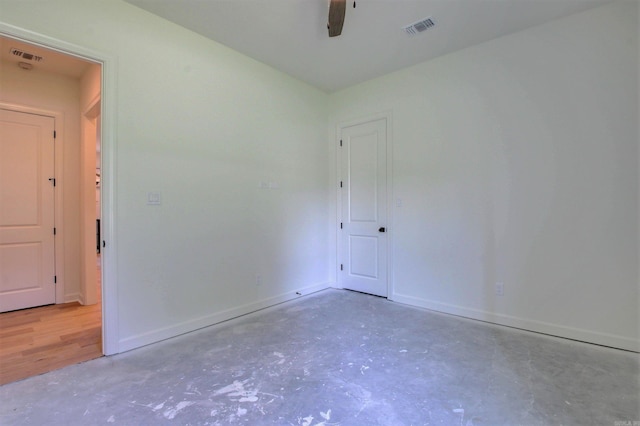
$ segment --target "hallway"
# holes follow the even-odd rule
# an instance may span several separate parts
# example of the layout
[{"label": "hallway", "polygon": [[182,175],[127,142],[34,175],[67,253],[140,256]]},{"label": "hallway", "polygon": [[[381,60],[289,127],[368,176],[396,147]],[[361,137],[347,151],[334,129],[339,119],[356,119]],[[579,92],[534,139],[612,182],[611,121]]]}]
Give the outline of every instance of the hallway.
[{"label": "hallway", "polygon": [[[16,381],[102,356],[101,331],[102,324],[101,311],[101,300],[97,304],[84,306],[76,302],[20,310],[0,314],[0,385]],[[101,295],[99,281],[97,295]],[[98,269],[98,281],[100,276]]]}]

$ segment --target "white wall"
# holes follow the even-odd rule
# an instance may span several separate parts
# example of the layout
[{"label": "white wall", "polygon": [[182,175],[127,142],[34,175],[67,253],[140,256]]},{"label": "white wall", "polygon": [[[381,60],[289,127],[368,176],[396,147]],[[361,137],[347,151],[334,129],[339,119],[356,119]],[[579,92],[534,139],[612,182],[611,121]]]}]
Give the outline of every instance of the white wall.
[{"label": "white wall", "polygon": [[[635,2],[618,3],[495,40],[369,82],[329,96],[254,61],[120,1],[90,2],[75,0],[38,1],[0,0],[3,22],[111,55],[117,59],[116,116],[111,125],[116,133],[116,205],[117,274],[109,283],[118,287],[118,336],[122,351],[245,312],[329,285],[334,277],[335,140],[326,148],[326,125],[334,135],[337,122],[389,110],[393,112],[393,196],[404,200],[390,227],[394,254],[393,299],[486,320],[638,350],[638,193],[637,14]],[[146,206],[149,191],[162,193],[162,206]],[[494,297],[494,282],[505,282],[505,297]],[[259,182],[277,182],[278,189],[258,189]],[[255,286],[255,274],[262,274],[262,285]]]},{"label": "white wall", "polygon": [[62,271],[58,268],[59,285],[64,285],[64,302],[77,301],[81,292],[80,258],[80,218],[79,211],[80,195],[79,191],[80,135],[80,87],[79,80],[57,74],[44,72],[37,69],[25,71],[12,64],[0,63],[0,102],[61,113],[63,118],[63,123],[55,123],[58,131],[56,156],[62,156],[63,164],[63,175],[58,177],[58,189],[63,191],[63,223],[57,218],[58,238],[63,238],[63,253],[56,253],[64,258]]},{"label": "white wall", "polygon": [[[630,1],[615,3],[478,45],[341,91],[331,96],[331,134],[338,122],[390,109],[393,115],[393,197],[402,199],[402,207],[394,208],[394,222],[391,227],[394,257],[393,300],[451,313],[629,349],[640,349],[638,323],[638,3]],[[505,283],[505,297],[495,297],[495,282]]]},{"label": "white wall", "polygon": [[[2,1],[2,18],[8,24],[111,55],[117,59],[116,119],[111,122],[116,128],[116,203],[117,275],[109,281],[118,288],[119,350],[126,350],[296,296],[295,291],[305,293],[329,286],[329,229],[328,150],[326,145],[327,95],[266,66],[121,1],[97,2],[75,1]],[[149,191],[161,192],[161,206],[147,206],[146,199]],[[277,183],[278,189],[258,189],[260,181]],[[255,274],[263,276],[261,286],[256,286]]]}]

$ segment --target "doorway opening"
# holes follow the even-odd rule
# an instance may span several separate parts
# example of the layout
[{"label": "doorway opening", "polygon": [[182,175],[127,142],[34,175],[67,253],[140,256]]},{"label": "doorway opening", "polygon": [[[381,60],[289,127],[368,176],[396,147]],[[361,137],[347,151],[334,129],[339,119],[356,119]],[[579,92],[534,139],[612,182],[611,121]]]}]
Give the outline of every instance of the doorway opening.
[{"label": "doorway opening", "polygon": [[[32,175],[17,173],[15,177],[34,180],[21,185],[52,194],[52,203],[35,206],[36,220],[27,217],[20,226],[41,222],[40,217],[51,217],[53,222],[51,253],[35,256],[53,272],[53,277],[43,276],[41,281],[54,290],[52,298],[9,306],[0,313],[0,366],[11,367],[10,375],[0,368],[0,383],[16,380],[103,355],[102,268],[99,237],[101,226],[100,185],[102,180],[101,153],[101,120],[102,64],[25,41],[0,34],[0,110],[26,117],[46,117],[53,123],[53,135],[44,137],[53,144],[53,163],[47,168],[22,167],[18,169],[33,170]],[[25,244],[7,240],[16,222],[3,211],[0,215],[0,249],[5,260],[23,256]],[[15,161],[29,161],[27,153],[31,152],[35,164],[42,161],[35,141],[27,146],[20,135],[14,133],[15,138],[2,137],[2,149],[15,155]],[[0,283],[0,298],[16,292],[17,282],[39,274],[23,273],[29,268],[28,264],[13,263],[13,274],[4,274]],[[11,181],[13,176],[0,174],[0,196],[6,197],[0,203],[11,207],[12,215],[20,211],[22,205],[9,195],[16,193],[16,181]],[[17,128],[12,117],[3,126],[1,131],[12,131]],[[33,253],[44,252],[35,246]],[[26,125],[26,133],[34,129]],[[22,286],[28,289],[32,284],[27,283]]]}]

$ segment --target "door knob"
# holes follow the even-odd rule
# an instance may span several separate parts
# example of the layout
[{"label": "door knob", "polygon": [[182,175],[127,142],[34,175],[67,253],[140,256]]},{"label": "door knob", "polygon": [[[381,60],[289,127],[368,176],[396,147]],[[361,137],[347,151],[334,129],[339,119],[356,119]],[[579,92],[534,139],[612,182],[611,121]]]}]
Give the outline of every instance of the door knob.
[{"label": "door knob", "polygon": [[386,228],[384,227],[380,227],[379,230],[379,232],[383,233],[386,232]]}]

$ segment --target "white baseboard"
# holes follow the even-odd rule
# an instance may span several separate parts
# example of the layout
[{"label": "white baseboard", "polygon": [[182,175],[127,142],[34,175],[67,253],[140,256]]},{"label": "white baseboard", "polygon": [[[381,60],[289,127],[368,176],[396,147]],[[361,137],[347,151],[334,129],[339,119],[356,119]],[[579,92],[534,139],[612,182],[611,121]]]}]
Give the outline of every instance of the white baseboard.
[{"label": "white baseboard", "polygon": [[327,282],[306,287],[251,303],[204,316],[173,325],[119,340],[119,352],[124,352],[164,340],[170,338],[206,327],[244,315],[304,296],[326,289],[331,287],[331,283]]},{"label": "white baseboard", "polygon": [[83,304],[82,301],[82,297],[81,293],[75,292],[77,293],[73,293],[65,294],[64,299],[64,303],[77,302]]},{"label": "white baseboard", "polygon": [[395,293],[391,299],[396,302],[444,313],[516,328],[575,340],[622,349],[636,352],[640,352],[640,340],[622,336],[569,327],[561,325],[522,318],[459,306],[429,300]]}]

